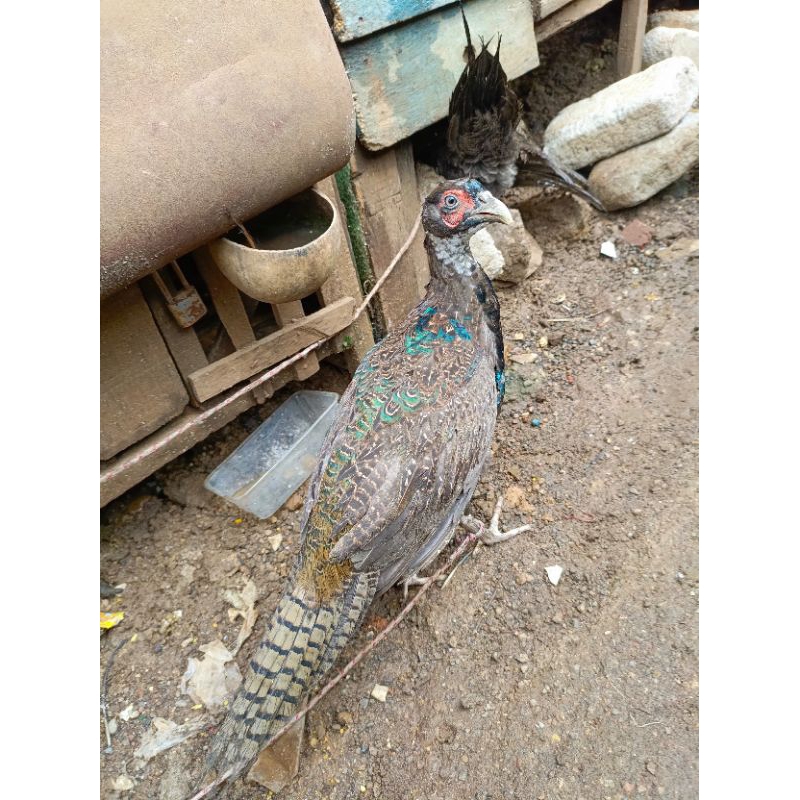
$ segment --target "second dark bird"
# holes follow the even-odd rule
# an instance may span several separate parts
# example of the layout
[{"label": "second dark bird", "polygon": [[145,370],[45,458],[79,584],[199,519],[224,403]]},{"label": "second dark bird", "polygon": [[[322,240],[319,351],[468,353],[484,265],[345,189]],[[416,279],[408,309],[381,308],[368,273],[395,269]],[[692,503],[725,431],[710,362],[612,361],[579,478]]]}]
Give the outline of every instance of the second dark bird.
[{"label": "second dark bird", "polygon": [[515,185],[550,184],[564,189],[585,200],[599,210],[606,210],[590,190],[586,181],[579,173],[558,164],[536,144],[522,117],[522,105],[509,83],[500,61],[500,35],[494,54],[489,49],[489,44],[481,40],[481,51],[476,55],[463,7],[462,14],[467,40],[467,63],[451,96],[445,141],[439,155],[437,169],[446,179],[467,176],[478,178],[492,193],[499,194]]}]

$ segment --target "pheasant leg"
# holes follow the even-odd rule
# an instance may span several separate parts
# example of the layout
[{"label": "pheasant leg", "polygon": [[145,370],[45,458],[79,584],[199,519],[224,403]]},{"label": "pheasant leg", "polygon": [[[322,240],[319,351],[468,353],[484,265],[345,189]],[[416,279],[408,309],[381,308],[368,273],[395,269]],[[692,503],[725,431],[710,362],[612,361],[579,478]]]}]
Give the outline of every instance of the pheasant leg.
[{"label": "pheasant leg", "polygon": [[490,523],[488,527],[475,518],[471,515],[464,515],[461,520],[461,524],[473,532],[477,532],[481,529],[479,540],[486,545],[490,545],[505,541],[512,538],[517,535],[532,529],[534,525],[528,524],[520,526],[509,531],[501,531],[499,527],[499,520],[504,499],[502,494],[497,501]]}]

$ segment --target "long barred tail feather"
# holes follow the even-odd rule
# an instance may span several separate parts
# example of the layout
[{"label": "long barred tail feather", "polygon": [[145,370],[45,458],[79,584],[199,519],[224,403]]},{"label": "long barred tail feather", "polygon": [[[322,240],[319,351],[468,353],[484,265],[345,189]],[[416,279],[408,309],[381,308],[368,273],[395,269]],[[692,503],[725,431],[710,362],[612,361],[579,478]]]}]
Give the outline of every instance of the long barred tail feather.
[{"label": "long barred tail feather", "polygon": [[358,628],[375,593],[376,578],[368,574],[356,574],[344,585],[344,590],[324,603],[313,601],[303,587],[293,582],[276,609],[268,633],[249,662],[245,680],[213,742],[201,785],[208,783],[213,771],[218,777],[231,770],[231,780],[248,768],[256,758],[262,746],[298,711],[301,704],[334,663],[348,641]]}]

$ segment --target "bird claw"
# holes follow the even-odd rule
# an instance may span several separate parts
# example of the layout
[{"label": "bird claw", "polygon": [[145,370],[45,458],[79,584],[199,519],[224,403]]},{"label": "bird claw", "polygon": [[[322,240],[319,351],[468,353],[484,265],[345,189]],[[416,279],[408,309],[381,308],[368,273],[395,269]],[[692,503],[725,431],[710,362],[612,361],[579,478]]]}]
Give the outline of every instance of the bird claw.
[{"label": "bird claw", "polygon": [[505,541],[512,538],[517,535],[532,529],[534,525],[526,524],[505,532],[499,529],[499,519],[504,499],[502,494],[497,501],[491,520],[488,527],[482,522],[471,515],[465,515],[461,520],[461,524],[468,528],[473,533],[477,533],[481,542],[486,545],[490,545]]},{"label": "bird claw", "polygon": [[416,573],[402,581],[403,595],[404,601],[408,595],[408,590],[410,586],[423,585],[427,582],[428,578],[421,577]]}]

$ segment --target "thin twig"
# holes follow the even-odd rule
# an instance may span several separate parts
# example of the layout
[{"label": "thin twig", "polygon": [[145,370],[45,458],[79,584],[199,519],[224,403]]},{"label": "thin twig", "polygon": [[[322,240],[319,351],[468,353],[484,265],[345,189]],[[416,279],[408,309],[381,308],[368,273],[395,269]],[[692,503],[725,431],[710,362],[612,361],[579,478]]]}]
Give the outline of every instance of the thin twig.
[{"label": "thin twig", "polygon": [[[419,590],[394,619],[335,676],[304,708],[299,711],[287,722],[261,747],[262,751],[269,747],[297,722],[305,716],[391,632],[408,614],[434,582],[438,580],[462,554],[469,544],[479,538],[484,528],[483,523],[477,520],[478,526],[477,530],[470,532],[448,558],[446,562],[422,584]],[[191,797],[190,800],[199,800],[214,788],[220,786],[232,774],[232,768]]]},{"label": "thin twig", "polygon": [[110,655],[104,671],[103,678],[101,685],[100,706],[103,717],[104,727],[107,743],[106,753],[110,754],[113,750],[109,728],[108,709],[108,702],[107,700],[110,672],[117,654],[130,639],[125,638],[117,645]]},{"label": "thin twig", "polygon": [[605,308],[592,314],[575,317],[565,318],[557,318],[543,319],[542,321],[546,323],[573,322],[585,321],[591,319],[609,311],[609,308]]}]

